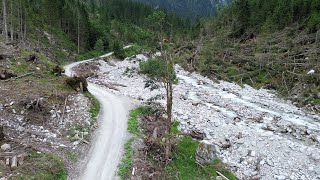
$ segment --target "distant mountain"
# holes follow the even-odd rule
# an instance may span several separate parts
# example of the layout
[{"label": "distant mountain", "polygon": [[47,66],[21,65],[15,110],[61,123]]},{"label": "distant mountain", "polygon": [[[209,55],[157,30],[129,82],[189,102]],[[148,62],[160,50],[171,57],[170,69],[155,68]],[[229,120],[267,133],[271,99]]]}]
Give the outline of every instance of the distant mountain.
[{"label": "distant mountain", "polygon": [[191,18],[193,19],[199,17],[210,16],[215,14],[218,8],[223,6],[231,2],[233,0],[134,0],[152,6],[155,8],[163,8],[170,12],[176,13],[178,15],[185,18]]}]

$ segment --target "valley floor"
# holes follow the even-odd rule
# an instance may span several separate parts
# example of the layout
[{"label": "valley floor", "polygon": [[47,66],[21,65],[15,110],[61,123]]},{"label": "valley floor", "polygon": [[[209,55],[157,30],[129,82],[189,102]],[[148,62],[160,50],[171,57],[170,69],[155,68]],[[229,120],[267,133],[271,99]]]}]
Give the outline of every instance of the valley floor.
[{"label": "valley floor", "polygon": [[[236,174],[238,178],[243,179],[257,178],[266,179],[320,179],[320,146],[320,118],[317,114],[305,111],[296,107],[290,102],[277,98],[273,93],[263,89],[256,90],[248,86],[243,88],[235,84],[222,81],[215,82],[196,73],[188,73],[176,65],[176,70],[179,81],[174,88],[174,115],[176,120],[180,122],[180,129],[184,132],[191,132],[204,133],[206,140],[216,145],[220,152],[219,156]],[[98,62],[92,62],[100,69],[93,78],[89,78],[90,82],[107,88],[113,93],[130,97],[143,101],[154,99],[164,105],[165,90],[161,88],[153,91],[144,88],[146,78],[138,74],[139,61],[146,60],[146,56],[138,55],[136,57],[117,62],[99,60]]]}]

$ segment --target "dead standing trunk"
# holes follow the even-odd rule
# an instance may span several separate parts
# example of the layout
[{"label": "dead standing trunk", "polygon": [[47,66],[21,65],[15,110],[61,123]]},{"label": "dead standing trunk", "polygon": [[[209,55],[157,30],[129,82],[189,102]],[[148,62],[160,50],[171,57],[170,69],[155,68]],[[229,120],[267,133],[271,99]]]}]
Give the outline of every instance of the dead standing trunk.
[{"label": "dead standing trunk", "polygon": [[13,12],[13,0],[11,0],[10,3],[10,21],[11,21],[10,25],[10,29],[11,41],[15,40],[14,39],[14,32],[13,25],[14,21]]},{"label": "dead standing trunk", "polygon": [[166,82],[167,106],[167,120],[166,125],[167,123],[166,131],[165,133],[167,137],[166,136],[165,147],[165,156],[166,164],[168,164],[170,160],[171,156],[171,147],[172,149],[171,142],[171,128],[172,116],[173,98],[172,94],[173,96],[172,80],[170,79],[169,78],[167,84]]},{"label": "dead standing trunk", "polygon": [[2,0],[3,8],[3,27],[4,25],[3,29],[4,27],[4,32],[3,32],[7,42],[8,40],[8,32],[7,23],[7,19],[6,4],[6,0]]}]

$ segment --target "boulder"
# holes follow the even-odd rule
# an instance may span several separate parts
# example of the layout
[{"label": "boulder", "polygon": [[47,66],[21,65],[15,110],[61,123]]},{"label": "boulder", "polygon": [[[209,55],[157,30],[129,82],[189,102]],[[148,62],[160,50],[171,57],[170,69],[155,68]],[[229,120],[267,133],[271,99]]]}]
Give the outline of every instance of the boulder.
[{"label": "boulder", "polygon": [[201,141],[197,149],[196,154],[196,160],[201,164],[209,164],[213,162],[214,160],[218,159],[217,152],[218,152],[214,145],[210,144],[208,141],[202,140],[204,141]]},{"label": "boulder", "polygon": [[1,146],[1,150],[6,151],[10,149],[11,148],[10,144],[4,144]]}]

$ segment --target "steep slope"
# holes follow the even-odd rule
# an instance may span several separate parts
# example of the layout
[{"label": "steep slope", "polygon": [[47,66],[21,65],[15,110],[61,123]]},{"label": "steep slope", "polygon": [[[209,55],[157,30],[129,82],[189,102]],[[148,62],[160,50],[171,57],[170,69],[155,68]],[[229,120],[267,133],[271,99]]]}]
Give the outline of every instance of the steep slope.
[{"label": "steep slope", "polygon": [[192,52],[186,51],[190,58],[185,58],[183,65],[191,70],[196,70],[210,77],[214,77],[243,84],[248,84],[257,88],[263,87],[268,89],[277,90],[281,95],[285,96],[291,100],[297,101],[301,106],[305,106],[313,111],[320,111],[320,83],[319,48],[320,18],[318,10],[320,6],[320,2],[311,0],[301,1],[271,0],[273,1],[253,0],[237,0],[221,12],[216,18],[205,21],[202,28],[202,35],[198,40],[196,46],[201,50],[198,54],[195,48]]},{"label": "steep slope", "polygon": [[178,0],[180,1],[172,0],[135,0],[152,6],[155,8],[162,8],[167,10],[170,12],[176,13],[178,15],[185,18],[194,18],[206,16],[215,15],[218,9],[231,2],[233,0]]}]

